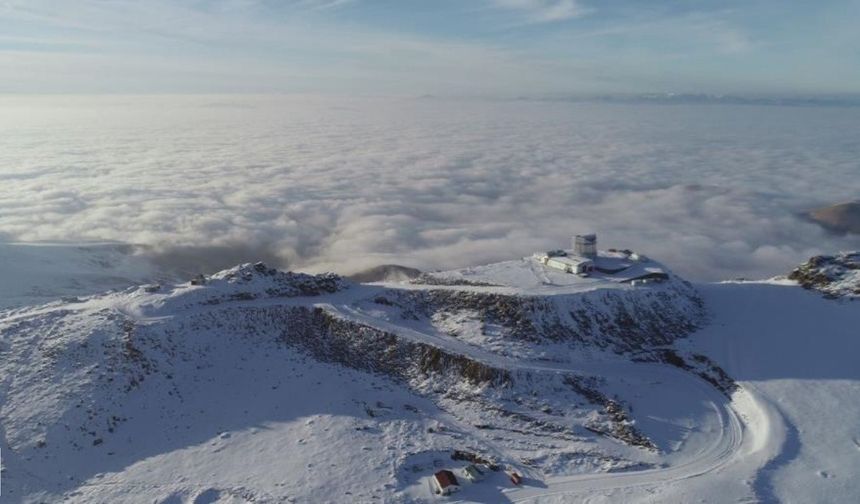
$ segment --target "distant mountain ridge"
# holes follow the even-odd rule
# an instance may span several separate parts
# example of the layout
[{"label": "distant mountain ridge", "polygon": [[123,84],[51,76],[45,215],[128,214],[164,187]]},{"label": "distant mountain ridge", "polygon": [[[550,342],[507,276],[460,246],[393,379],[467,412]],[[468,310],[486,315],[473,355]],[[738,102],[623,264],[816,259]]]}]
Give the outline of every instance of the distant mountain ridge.
[{"label": "distant mountain ridge", "polygon": [[826,96],[752,96],[698,93],[660,93],[627,94],[591,96],[520,96],[518,100],[533,101],[557,101],[580,102],[615,103],[640,104],[698,104],[731,105],[783,106],[810,107],[860,107],[860,95]]},{"label": "distant mountain ridge", "polygon": [[807,216],[828,230],[838,233],[849,233],[860,234],[860,201],[854,201],[818,208],[808,212]]}]

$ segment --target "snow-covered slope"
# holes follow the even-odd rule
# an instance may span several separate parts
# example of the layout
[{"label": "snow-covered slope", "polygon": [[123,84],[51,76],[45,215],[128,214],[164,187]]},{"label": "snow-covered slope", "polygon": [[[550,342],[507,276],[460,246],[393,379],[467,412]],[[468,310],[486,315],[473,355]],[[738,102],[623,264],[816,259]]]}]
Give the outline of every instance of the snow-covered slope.
[{"label": "snow-covered slope", "polygon": [[[691,401],[706,388],[693,376],[658,364],[635,364],[612,353],[601,360],[576,358],[578,350],[636,351],[641,360],[655,360],[652,348],[684,334],[702,322],[701,306],[694,290],[680,279],[646,288],[595,285],[582,294],[544,295],[412,285],[405,287],[354,284],[331,275],[314,276],[281,272],[259,265],[244,265],[184,284],[132,288],[122,292],[6,312],[2,322],[3,401],[2,410],[7,456],[6,495],[28,498],[60,496],[115,500],[130,487],[103,483],[132,477],[126,468],[154,456],[171,465],[202,442],[231,445],[211,490],[219,495],[241,494],[259,499],[292,496],[337,498],[347,492],[369,499],[381,495],[410,501],[424,492],[422,478],[453,450],[467,451],[535,475],[655,465],[661,453],[676,451],[690,433],[667,435],[661,421],[644,421],[645,432],[629,414],[635,398],[613,398],[605,391],[635,389],[638,394],[656,395],[658,386],[624,383],[644,370],[670,378]],[[297,410],[304,412],[337,410],[339,421],[325,427],[354,450],[355,461],[377,456],[392,463],[365,469],[366,491],[354,480],[343,479],[324,492],[326,473],[314,483],[281,487],[249,476],[227,476],[239,447],[221,437],[227,430],[244,432],[288,414],[280,446],[293,452]],[[192,496],[211,489],[174,481],[163,485],[145,478],[155,494]],[[381,445],[358,446],[366,428],[378,434],[391,421],[401,433]],[[322,398],[333,373],[345,374],[358,384]],[[295,470],[295,459],[315,459],[309,452],[278,466],[282,471]],[[713,411],[693,406],[690,413],[716,422]],[[379,383],[379,393],[362,391],[368,382]],[[325,435],[307,427],[309,439]],[[715,389],[704,394],[723,401]],[[293,377],[314,376],[310,384]]]},{"label": "snow-covered slope", "polygon": [[[490,470],[484,483],[465,483],[457,498],[482,502],[543,501],[669,502],[766,500],[790,495],[842,497],[859,494],[839,469],[819,462],[833,433],[851,440],[851,422],[809,424],[813,410],[831,401],[857,401],[856,372],[849,364],[855,345],[846,328],[860,321],[855,303],[827,300],[785,282],[690,285],[653,261],[646,266],[668,272],[665,282],[632,285],[622,274],[581,278],[544,269],[530,258],[395,283],[359,284],[331,275],[304,275],[247,264],[187,283],[152,285],[0,312],[0,418],[3,461],[3,498],[11,502],[423,502],[438,499],[428,491],[428,477],[439,468],[462,469],[470,459],[525,474],[525,485],[514,489],[501,471]],[[847,443],[835,452],[844,467],[857,467]],[[811,358],[811,378],[792,371],[804,354]],[[842,378],[823,375],[830,350],[841,353],[831,370]],[[827,391],[822,404],[807,401],[808,387]],[[783,339],[793,351],[785,363],[775,350]],[[804,352],[813,325],[821,345]],[[857,420],[860,413],[847,406],[845,418]]]},{"label": "snow-covered slope", "polygon": [[773,415],[766,438],[774,455],[763,466],[749,476],[749,484],[761,502],[805,503],[810,502],[856,502],[860,497],[860,423],[860,304],[847,300],[830,300],[793,286],[767,282],[713,284],[701,287],[706,303],[711,309],[716,322],[684,343],[685,347],[707,354],[716,361],[747,390],[757,395]]},{"label": "snow-covered slope", "polygon": [[112,289],[120,289],[153,281],[168,280],[172,277],[162,272],[143,257],[136,254],[133,246],[113,242],[103,243],[86,242],[82,243],[18,243],[0,242],[0,309],[42,303],[64,297],[99,293]]}]

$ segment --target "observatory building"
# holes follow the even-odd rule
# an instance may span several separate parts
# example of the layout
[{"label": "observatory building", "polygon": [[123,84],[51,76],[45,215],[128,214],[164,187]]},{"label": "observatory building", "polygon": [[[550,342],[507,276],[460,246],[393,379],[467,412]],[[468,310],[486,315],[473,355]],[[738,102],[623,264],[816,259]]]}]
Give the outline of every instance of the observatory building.
[{"label": "observatory building", "polygon": [[596,234],[592,234],[576,235],[573,239],[573,251],[556,250],[537,254],[534,257],[540,262],[548,267],[566,272],[583,276],[587,276],[595,270],[595,264],[594,262],[597,257],[597,241]]},{"label": "observatory building", "polygon": [[576,235],[573,240],[573,247],[575,255],[592,259],[597,258],[597,239],[596,234],[593,233],[589,234],[584,234]]},{"label": "observatory building", "polygon": [[[648,258],[631,250],[611,248],[598,252],[597,247],[597,237],[595,233],[579,234],[572,237],[572,249],[561,249],[537,252],[532,256],[532,260],[549,269],[583,277],[597,275],[602,281],[625,282],[637,285],[662,282],[670,278],[670,274],[657,264],[652,264]],[[532,268],[533,272],[544,285],[569,285],[571,281],[558,276],[548,276],[539,270]]]},{"label": "observatory building", "polygon": [[547,258],[545,264],[550,267],[556,269],[569,273],[581,275],[587,275],[594,270],[594,264],[592,260],[587,258],[567,255],[569,256],[556,256]]}]

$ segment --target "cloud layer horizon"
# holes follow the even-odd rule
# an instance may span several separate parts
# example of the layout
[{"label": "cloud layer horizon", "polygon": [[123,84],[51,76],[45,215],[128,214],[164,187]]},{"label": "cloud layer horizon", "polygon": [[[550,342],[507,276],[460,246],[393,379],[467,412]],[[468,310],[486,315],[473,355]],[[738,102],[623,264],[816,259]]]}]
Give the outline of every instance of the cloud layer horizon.
[{"label": "cloud layer horizon", "polygon": [[0,240],[112,240],[145,245],[159,262],[184,268],[218,269],[243,261],[265,260],[286,268],[349,273],[380,264],[395,263],[426,269],[445,269],[519,257],[537,250],[565,246],[574,232],[597,231],[602,247],[634,248],[663,261],[680,274],[700,280],[775,276],[813,254],[860,247],[860,237],[831,235],[799,215],[806,209],[858,198],[860,147],[851,133],[860,129],[860,110],[810,107],[677,106],[275,96],[185,96],[17,97],[0,98],[0,130],[5,142],[0,154]]}]

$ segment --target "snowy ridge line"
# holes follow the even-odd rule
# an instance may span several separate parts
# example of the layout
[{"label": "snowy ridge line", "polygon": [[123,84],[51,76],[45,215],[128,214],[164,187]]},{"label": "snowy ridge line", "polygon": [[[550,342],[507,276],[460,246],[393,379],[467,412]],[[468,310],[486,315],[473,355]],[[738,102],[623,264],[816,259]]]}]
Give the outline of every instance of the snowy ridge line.
[{"label": "snowy ridge line", "polygon": [[[628,285],[596,279],[586,280],[578,279],[576,284],[559,286],[542,284],[521,289],[506,287],[504,292],[488,287],[424,287],[393,285],[374,302],[400,309],[408,318],[432,318],[437,314],[445,315],[466,314],[480,322],[502,326],[506,341],[495,339],[500,344],[510,343],[527,346],[535,343],[568,341],[580,346],[606,349],[619,353],[631,352],[662,345],[668,345],[706,325],[707,316],[698,293],[690,284],[673,277],[661,284],[639,289]],[[536,281],[534,271],[515,261],[512,267],[520,268],[523,282]],[[454,326],[452,332],[461,332]],[[497,267],[509,266],[507,262]]]}]

